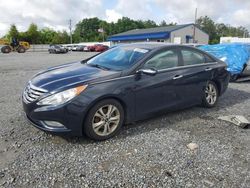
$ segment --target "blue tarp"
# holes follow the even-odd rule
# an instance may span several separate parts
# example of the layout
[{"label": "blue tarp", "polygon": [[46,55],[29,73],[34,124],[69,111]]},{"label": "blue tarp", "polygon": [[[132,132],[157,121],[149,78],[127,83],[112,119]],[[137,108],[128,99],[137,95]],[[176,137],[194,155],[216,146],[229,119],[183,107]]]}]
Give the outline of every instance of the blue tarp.
[{"label": "blue tarp", "polygon": [[227,64],[228,68],[227,69],[232,75],[236,74],[240,74],[243,70],[244,66],[248,61],[250,57],[250,44],[236,43],[231,43],[227,44],[223,44],[209,45],[200,46],[199,48],[213,55],[219,59],[223,61]]}]

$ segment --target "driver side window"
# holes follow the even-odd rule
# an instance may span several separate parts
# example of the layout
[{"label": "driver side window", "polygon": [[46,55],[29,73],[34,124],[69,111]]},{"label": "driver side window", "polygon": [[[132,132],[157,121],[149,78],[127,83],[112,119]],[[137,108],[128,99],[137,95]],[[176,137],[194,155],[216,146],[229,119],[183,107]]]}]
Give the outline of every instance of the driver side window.
[{"label": "driver side window", "polygon": [[170,68],[177,67],[178,65],[178,55],[176,50],[166,50],[168,51],[159,52],[161,53],[157,54],[149,60],[144,64],[144,68],[147,69],[154,68],[152,69],[160,70]]}]

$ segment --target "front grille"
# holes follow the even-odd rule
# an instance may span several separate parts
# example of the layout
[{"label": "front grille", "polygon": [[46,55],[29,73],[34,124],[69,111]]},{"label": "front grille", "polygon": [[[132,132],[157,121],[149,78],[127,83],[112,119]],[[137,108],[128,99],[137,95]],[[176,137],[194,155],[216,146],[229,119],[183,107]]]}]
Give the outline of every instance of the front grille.
[{"label": "front grille", "polygon": [[29,82],[24,91],[23,96],[23,97],[27,103],[30,103],[37,100],[37,99],[43,95],[48,92],[47,90],[37,87],[31,84],[33,83]]}]

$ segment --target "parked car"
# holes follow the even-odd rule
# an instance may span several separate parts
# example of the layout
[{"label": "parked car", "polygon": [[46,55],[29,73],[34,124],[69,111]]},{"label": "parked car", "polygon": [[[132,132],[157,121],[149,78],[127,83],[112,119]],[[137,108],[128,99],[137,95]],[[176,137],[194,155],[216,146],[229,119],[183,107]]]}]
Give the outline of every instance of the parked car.
[{"label": "parked car", "polygon": [[103,52],[109,49],[109,47],[105,45],[101,44],[93,44],[95,45],[88,46],[88,47],[84,49],[84,51],[97,52]]},{"label": "parked car", "polygon": [[76,49],[76,51],[84,51],[84,48],[87,46],[82,45],[78,45]]},{"label": "parked car", "polygon": [[72,49],[72,45],[67,45],[66,47],[68,50],[69,51],[73,50]]},{"label": "parked car", "polygon": [[75,46],[72,46],[71,50],[73,51],[77,51],[78,45],[73,45]]},{"label": "parked car", "polygon": [[89,50],[89,46],[85,46],[83,50],[84,52],[88,52]]},{"label": "parked car", "polygon": [[34,76],[27,84],[24,90],[22,98],[24,111],[28,119],[32,122],[35,127],[48,132],[66,134],[77,136],[81,136],[85,134],[89,137],[95,140],[105,140],[117,134],[123,124],[130,123],[153,116],[157,112],[165,112],[202,104],[205,107],[215,107],[220,96],[224,93],[228,86],[229,78],[229,74],[226,69],[226,64],[213,56],[196,48],[186,46],[147,42],[143,43],[130,44],[119,46],[80,62],[71,63],[51,68]]},{"label": "parked car", "polygon": [[67,53],[68,51],[69,50],[61,45],[50,45],[48,50],[50,54],[51,53]]},{"label": "parked car", "polygon": [[109,47],[105,45],[99,44],[100,45],[96,45],[95,48],[95,52],[103,52],[109,49]]},{"label": "parked car", "polygon": [[94,45],[88,46],[88,51],[93,52],[95,52],[96,44]]}]

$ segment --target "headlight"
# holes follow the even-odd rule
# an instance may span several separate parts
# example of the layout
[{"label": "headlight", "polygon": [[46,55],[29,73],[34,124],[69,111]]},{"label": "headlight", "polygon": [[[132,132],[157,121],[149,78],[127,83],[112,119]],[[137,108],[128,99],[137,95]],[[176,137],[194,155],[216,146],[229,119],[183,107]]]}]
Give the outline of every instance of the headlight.
[{"label": "headlight", "polygon": [[52,95],[47,97],[43,99],[36,104],[40,105],[49,105],[56,106],[65,103],[78,95],[87,88],[87,85],[83,85],[78,87],[69,89]]}]

